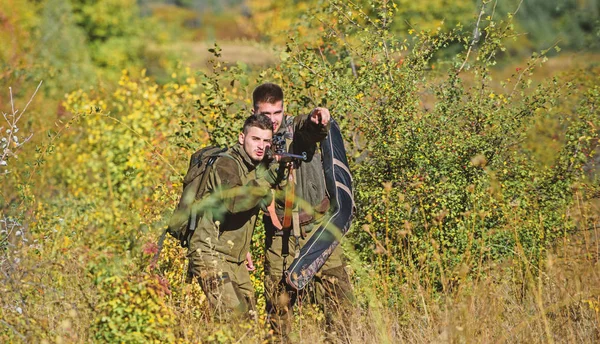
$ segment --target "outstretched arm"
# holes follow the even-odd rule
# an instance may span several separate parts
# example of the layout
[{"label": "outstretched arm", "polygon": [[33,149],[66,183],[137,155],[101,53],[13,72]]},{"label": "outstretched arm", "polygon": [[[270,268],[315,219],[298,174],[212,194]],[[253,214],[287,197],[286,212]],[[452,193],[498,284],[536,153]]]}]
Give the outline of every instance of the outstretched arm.
[{"label": "outstretched arm", "polygon": [[321,125],[327,127],[331,119],[330,111],[326,108],[318,107],[314,109],[313,110],[309,116],[310,121],[317,125]]},{"label": "outstretched arm", "polygon": [[318,107],[313,109],[310,114],[298,116],[294,119],[294,139],[301,141],[305,144],[313,144],[321,141],[326,137],[329,130],[331,118],[330,111],[326,108]]}]

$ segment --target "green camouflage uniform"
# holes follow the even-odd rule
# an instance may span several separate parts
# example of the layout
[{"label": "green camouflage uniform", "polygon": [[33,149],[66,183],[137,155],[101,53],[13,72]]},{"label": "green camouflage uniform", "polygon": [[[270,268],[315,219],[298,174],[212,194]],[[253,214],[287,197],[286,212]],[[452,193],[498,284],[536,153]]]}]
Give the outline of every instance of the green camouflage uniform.
[{"label": "green camouflage uniform", "polygon": [[[244,262],[249,249],[257,215],[261,205],[271,197],[270,185],[263,177],[266,171],[261,163],[257,168],[239,143],[217,159],[209,173],[205,188],[205,195],[202,201],[202,208],[196,229],[190,241],[188,253],[189,265],[189,276],[197,277],[205,294],[219,316],[232,313],[245,314],[254,309],[254,291]],[[187,225],[187,218],[184,224],[170,224],[170,226]]]},{"label": "green camouflage uniform", "polygon": [[[282,280],[284,272],[295,258],[296,242],[290,230],[280,231],[273,225],[270,216],[264,216],[266,236],[265,263],[265,294],[270,322],[275,333],[285,337],[291,331],[292,308],[297,297],[306,298],[323,306],[328,321],[335,314],[339,314],[353,297],[351,284],[344,267],[342,246],[337,247],[307,288],[310,292],[299,295],[289,290]],[[287,134],[288,138],[293,135],[293,140],[288,140],[289,152],[296,154],[307,153],[308,160],[301,162],[296,172],[296,182],[295,195],[300,205],[299,218],[303,235],[299,242],[299,247],[303,246],[318,227],[329,206],[329,200],[327,195],[320,151],[317,144],[325,138],[329,128],[311,122],[308,115],[293,117],[287,117],[282,126],[275,135]],[[287,181],[282,175],[283,165],[279,172],[279,184],[276,188],[275,209],[280,221],[283,217],[284,205],[284,192]]]}]

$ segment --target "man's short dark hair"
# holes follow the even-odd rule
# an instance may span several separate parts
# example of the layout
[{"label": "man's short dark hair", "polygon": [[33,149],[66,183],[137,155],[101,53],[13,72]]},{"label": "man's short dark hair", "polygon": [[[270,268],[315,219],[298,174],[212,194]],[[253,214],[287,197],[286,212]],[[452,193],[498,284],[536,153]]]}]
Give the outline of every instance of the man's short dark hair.
[{"label": "man's short dark hair", "polygon": [[262,114],[252,114],[246,119],[244,123],[243,130],[244,134],[246,134],[250,127],[256,127],[260,129],[267,130],[273,130],[273,124],[270,118]]},{"label": "man's short dark hair", "polygon": [[256,111],[259,103],[263,103],[274,104],[279,101],[283,101],[284,96],[281,87],[276,84],[272,83],[264,83],[255,88],[253,92],[253,106]]}]

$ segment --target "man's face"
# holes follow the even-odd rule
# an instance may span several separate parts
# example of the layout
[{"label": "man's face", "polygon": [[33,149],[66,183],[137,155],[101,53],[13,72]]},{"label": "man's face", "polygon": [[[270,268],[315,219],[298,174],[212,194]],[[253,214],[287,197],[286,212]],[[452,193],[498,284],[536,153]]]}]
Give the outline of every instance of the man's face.
[{"label": "man's face", "polygon": [[257,104],[257,109],[253,112],[256,114],[262,114],[270,118],[273,123],[273,132],[277,132],[279,129],[283,121],[284,113],[283,105],[283,101],[279,101],[273,104],[265,102],[261,102]]},{"label": "man's face", "polygon": [[239,142],[243,147],[245,151],[252,160],[256,163],[258,163],[263,160],[264,157],[269,146],[270,146],[273,133],[272,130],[267,130],[256,127],[249,127],[246,133],[240,133],[239,138]]}]

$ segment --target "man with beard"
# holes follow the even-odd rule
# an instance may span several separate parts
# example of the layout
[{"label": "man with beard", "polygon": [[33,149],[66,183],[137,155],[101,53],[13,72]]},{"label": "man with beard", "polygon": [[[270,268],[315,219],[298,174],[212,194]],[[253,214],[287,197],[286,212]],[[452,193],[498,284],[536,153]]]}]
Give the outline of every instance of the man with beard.
[{"label": "man with beard", "polygon": [[189,228],[190,223],[194,222],[192,234],[189,240],[188,253],[189,266],[188,273],[191,278],[198,280],[211,305],[216,311],[218,318],[228,318],[231,314],[246,315],[253,312],[255,304],[254,291],[245,262],[259,210],[271,201],[271,184],[267,179],[269,170],[263,160],[270,145],[273,133],[271,120],[265,116],[257,114],[249,117],[245,122],[236,144],[225,152],[219,153],[202,174],[195,175],[194,178],[201,178],[206,175],[204,183],[189,183],[184,190],[179,204],[169,224],[169,228],[173,230]]}]

